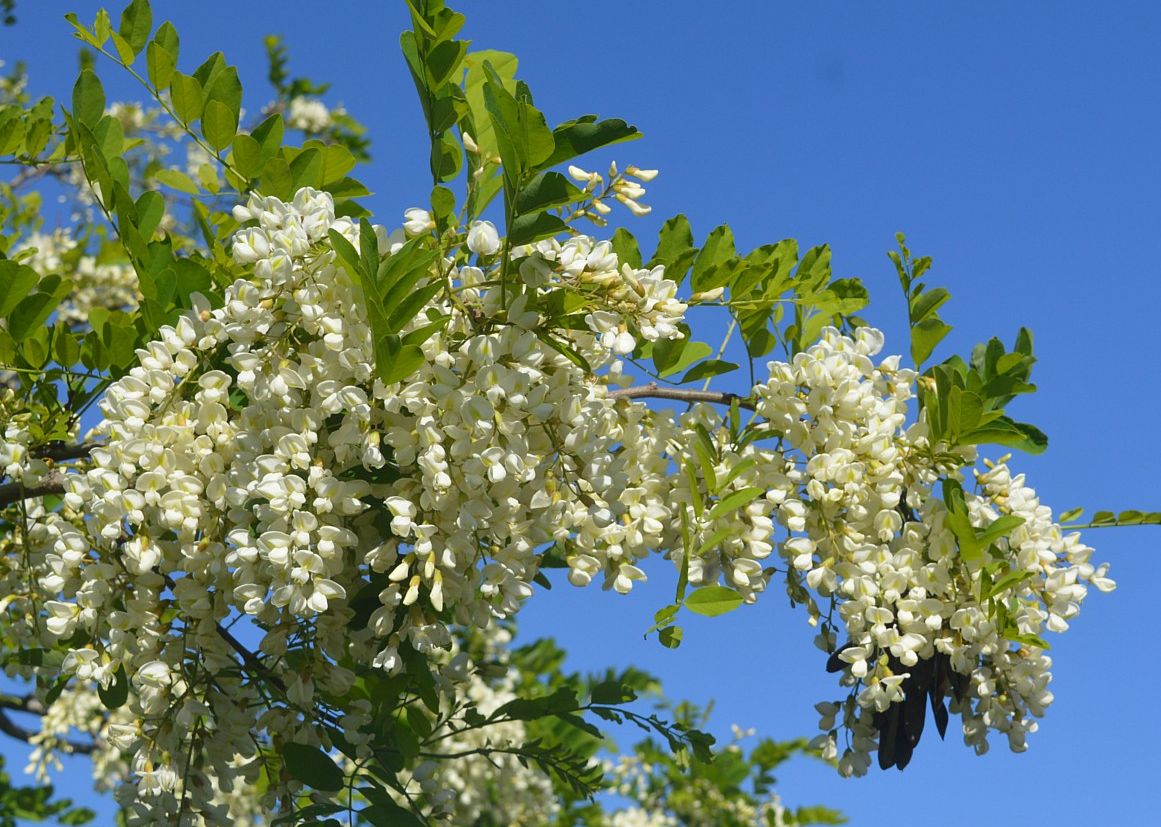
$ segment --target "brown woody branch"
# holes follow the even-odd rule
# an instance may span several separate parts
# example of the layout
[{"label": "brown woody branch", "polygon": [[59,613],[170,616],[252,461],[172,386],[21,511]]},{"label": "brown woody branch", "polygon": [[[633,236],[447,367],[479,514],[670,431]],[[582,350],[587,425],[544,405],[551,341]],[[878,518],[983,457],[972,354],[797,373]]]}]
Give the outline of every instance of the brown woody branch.
[{"label": "brown woody branch", "polygon": [[654,382],[650,384],[611,391],[609,397],[615,399],[639,399],[646,398],[670,400],[690,403],[701,402],[728,405],[736,402],[743,408],[754,411],[754,403],[746,397],[731,393],[723,392],[663,387]]},{"label": "brown woody branch", "polygon": [[[18,724],[8,715],[6,710],[11,710],[33,714],[42,715],[46,712],[42,703],[34,697],[22,697],[2,696],[0,700],[0,732],[9,736],[28,743],[39,733],[35,730],[29,729]],[[63,741],[74,754],[90,754],[96,750],[96,744],[68,740]]]},{"label": "brown woody branch", "polygon": [[26,485],[21,482],[8,483],[0,486],[0,509],[22,500],[55,494],[63,494],[65,490],[64,485],[64,474],[56,469],[43,476],[40,482],[35,485]]},{"label": "brown woody branch", "polygon": [[48,459],[59,462],[80,459],[88,459],[93,449],[99,447],[99,443],[87,442],[72,444],[56,441],[33,447],[28,451],[32,457],[40,459]]},{"label": "brown woody branch", "polygon": [[[63,494],[65,477],[63,470],[53,468],[35,485],[27,485],[19,481],[0,485],[0,509],[19,501],[43,496]],[[94,448],[98,447],[97,443],[88,442],[73,444],[55,442],[34,447],[29,450],[30,457],[61,462],[88,458]]]}]

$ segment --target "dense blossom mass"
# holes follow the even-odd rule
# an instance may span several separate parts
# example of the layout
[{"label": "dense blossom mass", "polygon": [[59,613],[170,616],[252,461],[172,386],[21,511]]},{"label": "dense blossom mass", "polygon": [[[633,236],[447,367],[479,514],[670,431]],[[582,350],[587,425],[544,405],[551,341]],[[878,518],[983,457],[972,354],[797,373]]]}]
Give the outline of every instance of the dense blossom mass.
[{"label": "dense blossom mass", "polygon": [[[217,824],[272,808],[290,782],[263,776],[254,735],[332,747],[317,711],[353,689],[353,662],[394,674],[406,670],[405,648],[438,663],[443,687],[476,692],[485,715],[505,700],[450,654],[456,627],[490,628],[532,596],[545,549],[567,564],[569,581],[631,592],[651,555],[667,556],[693,585],[722,584],[752,603],[778,579],[807,613],[844,686],[844,697],[820,704],[821,746],[845,774],[864,772],[909,693],[950,699],[967,743],[982,753],[995,730],[1018,751],[1053,698],[1040,633],[1067,629],[1089,586],[1114,587],[1075,534],[1066,534],[1006,459],[974,471],[975,452],[932,444],[924,417],[911,418],[918,376],[893,356],[877,361],[884,336],[867,326],[846,334],[831,328],[751,388],[745,439],[720,406],[701,402],[680,410],[652,407],[618,390],[629,382],[622,359],[643,344],[680,338],[686,306],[662,266],[641,269],[620,261],[610,243],[583,236],[546,240],[511,251],[520,276],[516,288],[496,280],[503,240],[487,221],[470,226],[461,241],[471,255],[436,261],[425,278],[446,284],[401,332],[421,341],[422,363],[405,381],[383,382],[359,284],[334,248],[331,231],[360,247],[360,225],[336,215],[330,194],[302,188],[290,202],[255,195],[237,209],[232,254],[240,274],[218,307],[203,299],[139,353],[138,364],[106,391],[88,469],[68,475],[60,511],[31,506],[29,534],[14,539],[31,568],[2,570],[7,605],[26,619],[17,629],[29,649],[74,640],[63,669],[75,679],[58,701],[73,726],[91,718],[85,688],[129,681],[129,704],[102,725],[107,767],[126,757],[132,773],[116,794],[142,824],[192,806]],[[947,475],[964,483],[971,524],[982,531],[1004,516],[1019,518],[977,558],[960,554],[936,482]],[[219,625],[237,616],[285,692],[285,702],[270,704],[236,670],[237,643]],[[447,777],[495,770],[482,759],[448,768],[416,769],[411,782],[434,804],[481,812],[487,800],[449,800],[440,790],[478,788]],[[27,431],[14,419],[0,438],[0,471],[30,486],[53,470],[28,454]],[[387,260],[434,225],[424,210],[409,210],[404,232],[375,228],[374,245]],[[548,329],[545,316],[553,295],[564,293],[585,306],[584,328]],[[186,768],[183,749],[193,732],[211,761]],[[528,781],[530,812],[548,792]],[[108,277],[106,289],[128,289],[128,277]],[[358,711],[345,728],[357,745]],[[355,620],[370,583],[372,605]]]}]

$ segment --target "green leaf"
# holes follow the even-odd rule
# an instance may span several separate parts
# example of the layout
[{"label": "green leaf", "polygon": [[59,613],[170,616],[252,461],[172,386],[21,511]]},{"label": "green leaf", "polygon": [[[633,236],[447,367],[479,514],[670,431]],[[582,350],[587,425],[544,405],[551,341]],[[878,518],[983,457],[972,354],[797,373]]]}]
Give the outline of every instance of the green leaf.
[{"label": "green leaf", "polygon": [[947,523],[957,538],[961,558],[967,561],[979,559],[983,554],[983,550],[977,542],[975,530],[970,522],[963,490],[960,482],[950,479],[944,479],[942,485],[943,498],[947,511]]},{"label": "green leaf", "polygon": [[[663,377],[667,377],[682,371],[691,365],[703,359],[712,353],[712,347],[707,343],[696,341],[689,341],[687,337],[679,340],[659,340],[655,342],[653,352],[655,364],[658,368],[658,374]],[[660,354],[665,368],[658,366],[657,359]]]},{"label": "green leaf", "polygon": [[679,612],[680,606],[676,604],[672,604],[659,609],[654,615],[654,625],[647,630],[645,634],[646,638],[651,633],[669,625]]},{"label": "green leaf", "polygon": [[175,113],[180,121],[187,125],[201,117],[204,104],[204,95],[201,83],[194,77],[179,72],[174,74],[170,87],[170,99]]},{"label": "green leaf", "polygon": [[710,510],[708,518],[711,522],[739,508],[743,507],[758,498],[764,495],[765,489],[758,487],[748,487],[733,492],[719,500]]},{"label": "green leaf", "polygon": [[650,269],[659,265],[664,266],[666,277],[680,285],[683,281],[686,273],[697,254],[689,221],[684,215],[677,215],[664,223],[659,233],[658,246],[646,267]]},{"label": "green leaf", "polygon": [[584,200],[585,194],[560,173],[554,172],[545,172],[537,175],[517,193],[515,204],[517,213],[532,213]]},{"label": "green leaf", "polygon": [[39,281],[39,274],[30,267],[11,260],[0,260],[0,318],[6,317]]},{"label": "green leaf", "polygon": [[947,335],[953,328],[937,318],[928,318],[914,325],[911,332],[911,354],[915,365],[921,365],[928,359],[935,348]]},{"label": "green leaf", "polygon": [[284,746],[282,753],[286,769],[293,778],[316,789],[328,792],[336,792],[342,789],[344,780],[344,773],[327,754],[317,747],[296,743],[291,743]]},{"label": "green leaf", "polygon": [[1019,449],[1031,454],[1039,454],[1048,448],[1048,437],[1038,429],[1026,423],[1018,423],[1006,416],[1002,416],[960,436],[960,444],[995,444]]},{"label": "green leaf", "polygon": [[24,297],[8,315],[8,332],[17,343],[32,333],[53,314],[64,297],[71,289],[72,283],[56,275],[49,275],[41,281],[36,291]]},{"label": "green leaf", "polygon": [[235,136],[238,124],[236,116],[229,106],[219,100],[209,100],[205,105],[202,117],[202,131],[209,145],[219,152],[230,146]]},{"label": "green leaf", "polygon": [[156,172],[154,175],[155,180],[162,184],[178,191],[193,195],[197,195],[200,191],[198,185],[185,173],[176,169],[163,169]]},{"label": "green leaf", "polygon": [[90,69],[86,68],[81,71],[74,86],[72,99],[73,107],[73,116],[81,123],[93,126],[100,120],[104,112],[106,98],[101,82],[95,73]]},{"label": "green leaf", "polygon": [[683,638],[683,629],[679,626],[669,626],[660,630],[659,635],[659,639],[663,646],[667,648],[674,649],[678,648]]},{"label": "green leaf", "polygon": [[276,157],[267,161],[263,168],[262,175],[257,189],[265,195],[271,195],[288,200],[292,199],[294,192],[294,178],[289,165],[283,157]]},{"label": "green leaf", "polygon": [[[345,177],[340,180],[324,185],[323,189],[333,195],[336,201],[336,209],[340,215],[362,215],[362,213],[344,212],[347,207],[355,206],[349,199],[370,195],[371,191],[360,182],[350,177]],[[337,204],[342,199],[347,200],[345,205]]]},{"label": "green leaf", "polygon": [[152,12],[148,0],[133,0],[122,14],[119,29],[119,34],[130,47],[135,55],[145,48],[152,26]]},{"label": "green leaf", "polygon": [[358,811],[359,817],[375,827],[426,827],[425,822],[416,817],[411,811],[391,801],[381,800],[374,804]]},{"label": "green leaf", "polygon": [[[548,128],[542,113],[533,106],[529,100],[516,97],[506,89],[503,80],[489,63],[485,63],[484,68],[487,79],[484,85],[484,102],[497,136],[504,174],[509,190],[514,192],[517,183],[526,171],[538,168],[548,159],[555,149],[553,134]],[[517,83],[518,93],[522,87]]]},{"label": "green leaf", "polygon": [[167,88],[170,84],[176,70],[176,61],[173,56],[157,43],[152,41],[147,47],[146,55],[148,76],[155,89],[160,90]]},{"label": "green leaf", "polygon": [[691,287],[694,292],[702,292],[725,284],[729,277],[723,278],[726,264],[737,256],[732,230],[725,224],[714,229],[709,235],[694,261],[691,276]]},{"label": "green leaf", "polygon": [[[322,168],[319,174],[319,179],[324,186],[343,179],[356,165],[357,161],[353,154],[342,144],[319,145],[322,156]],[[312,146],[318,142],[309,142]]]},{"label": "green leaf", "polygon": [[569,343],[554,337],[546,331],[541,330],[536,333],[540,339],[551,348],[555,350],[587,373],[592,374],[592,368],[585,358]]},{"label": "green leaf", "polygon": [[945,288],[934,288],[928,291],[923,292],[911,299],[911,317],[913,324],[925,320],[941,307],[944,303],[950,299],[950,294]]},{"label": "green leaf", "polygon": [[422,367],[426,360],[422,350],[417,345],[403,345],[397,335],[391,334],[382,337],[379,341],[384,351],[385,359],[381,361],[377,350],[376,366],[381,380],[386,384],[390,384],[403,381],[411,376]]},{"label": "green leaf", "polygon": [[511,247],[532,243],[543,238],[554,236],[567,231],[568,227],[562,219],[549,213],[537,213],[517,216],[508,230],[508,242]]},{"label": "green leaf", "polygon": [[217,71],[212,71],[207,82],[203,84],[207,101],[219,101],[228,107],[232,114],[235,124],[239,121],[243,92],[236,67],[224,65],[224,59],[222,65]]},{"label": "green leaf", "polygon": [[137,216],[137,230],[144,239],[149,240],[165,215],[165,199],[160,193],[152,190],[146,190],[138,199],[135,205],[135,209]]},{"label": "green leaf", "polygon": [[544,168],[552,167],[601,147],[642,137],[642,133],[634,127],[619,119],[596,121],[594,115],[564,123],[556,127],[552,133],[554,149],[546,159],[538,163]]},{"label": "green leaf", "polygon": [[1021,516],[1009,514],[1001,516],[983,529],[977,530],[976,541],[979,546],[986,548],[997,540],[1007,536],[1016,528],[1024,524],[1025,520]]},{"label": "green leaf", "polygon": [[709,617],[713,617],[725,614],[738,608],[743,602],[742,595],[736,591],[719,585],[712,585],[697,589],[688,595],[684,604],[691,612]]},{"label": "green leaf", "polygon": [[731,362],[715,359],[708,359],[699,363],[692,368],[679,380],[679,384],[684,384],[695,381],[707,379],[715,376],[731,372],[738,369],[739,365]]},{"label": "green leaf", "polygon": [[292,180],[292,189],[296,190],[306,186],[317,187],[321,185],[321,174],[323,170],[323,154],[316,146],[302,149],[290,162],[289,167]]},{"label": "green leaf", "polygon": [[450,181],[457,177],[462,167],[463,161],[461,148],[457,139],[452,132],[442,132],[433,144],[431,150],[431,164],[437,180],[441,182]]},{"label": "green leaf", "polygon": [[1020,570],[1009,572],[991,585],[982,596],[985,600],[993,597],[1017,586],[1029,579],[1036,576],[1035,572]]},{"label": "green leaf", "polygon": [[162,48],[172,56],[176,63],[179,53],[180,41],[179,36],[175,28],[171,22],[165,21],[158,28],[154,36],[154,41]]},{"label": "green leaf", "polygon": [[232,139],[233,165],[240,173],[248,178],[253,178],[258,176],[262,170],[263,160],[261,148],[257,141],[250,135],[244,134],[238,134]]},{"label": "green leaf", "polygon": [[1003,635],[1005,639],[1018,643],[1045,650],[1049,650],[1050,646],[1045,640],[1033,634],[1021,634],[1013,629],[1005,630]]},{"label": "green leaf", "polygon": [[37,328],[33,334],[25,338],[21,344],[20,352],[24,360],[34,369],[41,369],[47,363],[50,353],[51,328],[42,326]]},{"label": "green leaf", "polygon": [[146,48],[147,67],[148,75],[156,90],[161,90],[169,87],[176,68],[179,52],[179,38],[176,30],[171,22],[167,21],[158,28],[153,40]]},{"label": "green leaf", "polygon": [[266,119],[251,132],[251,136],[259,145],[264,159],[269,160],[277,155],[282,145],[285,127],[282,117],[276,113]]},{"label": "green leaf", "polygon": [[51,706],[61,695],[69,682],[68,677],[60,677],[53,685],[44,696],[44,702],[46,706]]},{"label": "green leaf", "polygon": [[1084,512],[1084,507],[1078,507],[1076,508],[1068,509],[1060,514],[1058,518],[1058,523],[1067,523],[1076,521]]},{"label": "green leaf", "polygon": [[332,229],[328,231],[328,238],[339,257],[340,262],[346,265],[351,275],[357,279],[361,276],[366,279],[367,275],[363,269],[359,254],[354,247],[343,235]]},{"label": "green leaf", "polygon": [[948,423],[951,429],[951,434],[953,438],[964,432],[970,432],[980,421],[984,411],[982,399],[975,393],[956,387],[951,387],[948,394]]},{"label": "green leaf", "polygon": [[460,68],[469,45],[467,41],[448,40],[432,48],[427,55],[426,62],[431,90],[437,90],[452,78]]},{"label": "green leaf", "polygon": [[611,245],[621,265],[627,264],[634,269],[640,269],[642,265],[642,258],[637,241],[631,233],[623,228],[617,228],[611,240]]},{"label": "green leaf", "polygon": [[631,702],[637,698],[637,694],[629,687],[617,680],[607,680],[593,687],[590,694],[592,703],[607,705],[613,705]]},{"label": "green leaf", "polygon": [[128,698],[129,682],[124,666],[118,666],[112,683],[108,687],[98,686],[98,693],[100,700],[107,709],[114,710],[124,705]]},{"label": "green leaf", "polygon": [[384,309],[387,316],[387,328],[390,333],[399,333],[407,324],[411,322],[436,294],[443,290],[444,285],[438,281],[433,282],[401,296],[384,296]]},{"label": "green leaf", "polygon": [[[103,40],[89,31],[88,27],[81,23],[75,12],[67,12],[64,17],[74,28],[74,35],[80,39],[96,48],[100,48],[103,44]],[[100,12],[98,12],[98,24],[100,21]]]},{"label": "green leaf", "polygon": [[115,49],[122,63],[127,66],[132,64],[135,57],[135,53],[131,45],[117,32],[112,32],[111,37],[113,41]]},{"label": "green leaf", "polygon": [[[468,53],[463,60],[467,68],[464,77],[463,88],[470,116],[470,123],[461,125],[465,131],[470,132],[482,158],[491,158],[499,155],[500,150],[497,136],[485,103],[484,88],[488,75],[483,67],[488,64],[505,89],[511,92],[515,89],[515,75],[518,63],[513,54],[491,50],[482,50]],[[497,174],[495,166],[491,166],[487,176],[494,181]],[[475,214],[477,216],[486,204],[480,203]],[[486,182],[480,181],[477,186],[483,187]]]},{"label": "green leaf", "polygon": [[456,204],[455,194],[449,188],[437,185],[433,187],[430,197],[433,218],[439,227],[445,227],[454,220],[454,215]]}]

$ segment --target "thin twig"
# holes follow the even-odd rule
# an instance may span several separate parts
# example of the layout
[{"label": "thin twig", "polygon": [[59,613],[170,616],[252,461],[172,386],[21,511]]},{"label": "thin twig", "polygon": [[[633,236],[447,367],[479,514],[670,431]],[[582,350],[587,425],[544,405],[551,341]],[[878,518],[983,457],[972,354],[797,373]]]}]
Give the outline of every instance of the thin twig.
[{"label": "thin twig", "polygon": [[650,384],[611,391],[609,397],[615,399],[639,399],[644,398],[663,399],[684,402],[704,402],[727,405],[737,402],[740,407],[750,410],[756,409],[754,403],[746,397],[727,392],[662,387],[654,382]]},{"label": "thin twig", "polygon": [[246,647],[225,628],[220,623],[215,626],[218,634],[236,653],[240,655],[244,662],[250,669],[266,678],[276,688],[282,693],[286,693],[286,684],[269,668],[258,658],[256,654]]}]

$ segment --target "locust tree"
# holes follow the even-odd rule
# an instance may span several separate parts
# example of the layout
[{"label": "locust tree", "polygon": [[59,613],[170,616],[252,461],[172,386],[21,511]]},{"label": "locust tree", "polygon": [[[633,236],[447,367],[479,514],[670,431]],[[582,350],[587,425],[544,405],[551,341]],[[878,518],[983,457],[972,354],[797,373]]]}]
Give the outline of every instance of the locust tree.
[{"label": "locust tree", "polygon": [[[646,245],[621,224],[649,211],[645,188],[658,172],[626,163],[595,171],[585,154],[640,137],[628,121],[586,115],[550,126],[511,56],[457,40],[464,18],[437,0],[411,0],[401,45],[429,137],[430,201],[380,218],[369,214],[358,172],[372,145],[357,119],[320,103],[321,85],[290,76],[284,47],[267,39],[275,98],[256,119],[244,115],[240,75],[222,54],[189,56],[175,27],[135,0],[118,16],[68,17],[87,54],[70,99],[28,101],[17,72],[2,85],[0,150],[12,173],[0,191],[0,634],[9,690],[0,700],[0,730],[34,743],[33,766],[48,769],[62,752],[90,753],[97,782],[116,796],[124,823],[784,824],[838,818],[825,808],[786,809],[772,792],[772,769],[807,742],[714,745],[699,711],[681,704],[643,710],[633,699],[658,694],[655,680],[634,670],[587,676],[566,673],[554,643],[511,644],[512,624],[528,599],[551,600],[545,569],[564,569],[573,587],[599,586],[628,596],[647,573],[673,581],[649,634],[678,649],[686,613],[715,616],[782,594],[802,609],[833,683],[809,749],[846,776],[908,765],[930,714],[941,737],[954,716],[968,746],[982,753],[994,737],[1020,752],[1052,700],[1047,635],[1068,629],[1089,589],[1115,585],[1076,532],[1035,495],[1009,452],[1043,452],[1048,438],[1007,408],[1032,390],[1033,337],[1025,328],[935,364],[949,292],[929,284],[930,258],[892,251],[911,336],[893,348],[859,315],[869,298],[861,282],[832,274],[829,249],[786,240],[740,251],[727,224],[698,239],[680,214]],[[144,103],[108,104],[100,77],[112,71],[137,79]],[[630,721],[651,736],[616,758],[601,727]],[[75,212],[60,226],[44,225],[41,199],[64,190]],[[726,340],[710,342],[688,312],[699,306],[721,315]],[[1161,514],[1096,514],[1095,524],[1161,522]],[[630,803],[591,800],[612,789]]]}]

